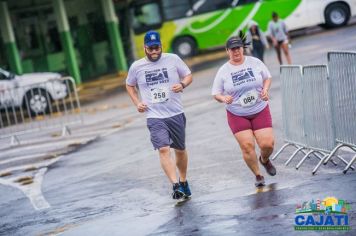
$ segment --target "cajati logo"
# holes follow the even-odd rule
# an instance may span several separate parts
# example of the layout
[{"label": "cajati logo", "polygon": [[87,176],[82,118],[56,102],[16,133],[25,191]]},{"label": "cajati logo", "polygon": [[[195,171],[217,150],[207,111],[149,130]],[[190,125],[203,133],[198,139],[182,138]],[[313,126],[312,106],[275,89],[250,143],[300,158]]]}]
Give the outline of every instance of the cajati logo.
[{"label": "cajati logo", "polygon": [[295,226],[294,224],[295,230],[349,230],[352,228],[349,225],[350,221],[349,217],[347,213],[350,209],[350,205],[344,200],[333,197],[327,197],[323,200],[316,200],[306,201],[296,206]]}]

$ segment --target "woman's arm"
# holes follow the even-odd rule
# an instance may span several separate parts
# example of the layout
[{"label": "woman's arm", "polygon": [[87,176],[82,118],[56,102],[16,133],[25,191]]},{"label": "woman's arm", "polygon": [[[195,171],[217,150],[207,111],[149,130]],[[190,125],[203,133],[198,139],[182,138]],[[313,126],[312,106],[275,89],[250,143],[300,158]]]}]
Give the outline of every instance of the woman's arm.
[{"label": "woman's arm", "polygon": [[269,78],[263,81],[263,88],[261,94],[261,99],[265,101],[268,101],[269,99],[269,91],[271,84],[271,78]]},{"label": "woman's arm", "polygon": [[215,100],[216,100],[221,103],[231,104],[233,100],[233,97],[228,95],[225,96],[220,94],[215,94],[217,95],[214,95]]}]

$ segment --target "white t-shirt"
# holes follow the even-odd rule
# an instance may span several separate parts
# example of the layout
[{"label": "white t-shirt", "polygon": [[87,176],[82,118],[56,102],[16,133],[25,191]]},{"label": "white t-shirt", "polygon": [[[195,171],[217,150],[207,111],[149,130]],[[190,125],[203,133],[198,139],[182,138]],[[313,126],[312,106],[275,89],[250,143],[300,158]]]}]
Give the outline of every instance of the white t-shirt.
[{"label": "white t-shirt", "polygon": [[172,91],[172,86],[179,83],[185,77],[192,73],[188,67],[177,55],[168,53],[162,53],[161,58],[156,62],[152,62],[145,58],[135,61],[130,67],[126,81],[126,84],[132,86],[138,86],[142,100],[148,107],[146,114],[146,118],[167,118],[183,113],[183,109],[181,101],[181,94]]},{"label": "white t-shirt", "polygon": [[284,41],[288,39],[287,35],[287,31],[286,24],[281,20],[276,21],[278,22],[270,21],[268,27],[269,34],[275,38],[278,42]]},{"label": "white t-shirt", "polygon": [[267,102],[260,99],[260,94],[263,88],[263,81],[267,79],[271,78],[271,74],[263,62],[256,58],[248,56],[245,56],[245,61],[240,65],[232,65],[229,61],[220,67],[215,77],[211,95],[223,94],[221,95],[229,95],[233,97],[233,102],[230,104],[226,104],[226,109],[232,113],[239,116],[247,116],[255,114],[263,110],[267,106]]}]

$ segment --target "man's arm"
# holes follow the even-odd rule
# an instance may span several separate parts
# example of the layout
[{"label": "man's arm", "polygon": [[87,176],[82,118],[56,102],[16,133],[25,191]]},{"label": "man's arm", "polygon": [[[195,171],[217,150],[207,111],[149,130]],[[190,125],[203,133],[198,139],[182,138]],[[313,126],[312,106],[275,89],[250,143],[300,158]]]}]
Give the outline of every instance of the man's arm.
[{"label": "man's arm", "polygon": [[192,74],[190,74],[188,75],[182,79],[181,83],[185,84],[184,85],[184,87],[185,87],[189,86],[192,82],[193,81]]},{"label": "man's arm", "polygon": [[181,80],[182,81],[178,84],[174,84],[172,88],[172,91],[176,93],[183,91],[183,89],[191,84],[193,80],[192,75],[193,74],[190,74],[186,76]]},{"label": "man's arm", "polygon": [[136,106],[138,111],[141,112],[141,113],[146,111],[147,107],[147,105],[143,103],[139,100],[138,94],[135,86],[131,86],[127,84],[126,85],[126,89],[132,101],[135,105]]}]

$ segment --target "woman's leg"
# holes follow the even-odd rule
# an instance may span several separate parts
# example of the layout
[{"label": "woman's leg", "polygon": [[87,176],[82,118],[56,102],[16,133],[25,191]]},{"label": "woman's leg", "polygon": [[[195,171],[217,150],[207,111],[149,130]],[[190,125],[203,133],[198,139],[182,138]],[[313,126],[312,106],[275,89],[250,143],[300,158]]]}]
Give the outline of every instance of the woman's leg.
[{"label": "woman's leg", "polygon": [[256,176],[261,174],[260,171],[256,154],[255,149],[255,138],[253,133],[251,129],[247,130],[241,131],[235,134],[234,135],[236,139],[240,146],[243,156],[244,159],[247,165]]},{"label": "woman's leg", "polygon": [[261,154],[262,162],[264,162],[264,163],[268,161],[271,154],[272,154],[274,147],[274,140],[273,129],[271,128],[262,128],[264,129],[255,130],[254,133],[256,140],[258,146],[259,146]]},{"label": "woman's leg", "polygon": [[281,43],[281,47],[284,53],[287,60],[288,64],[292,64],[291,59],[291,57],[289,51],[288,45],[287,43],[283,43],[282,45]]}]

